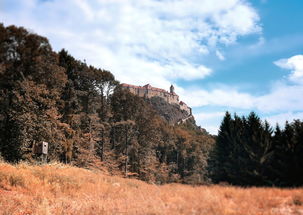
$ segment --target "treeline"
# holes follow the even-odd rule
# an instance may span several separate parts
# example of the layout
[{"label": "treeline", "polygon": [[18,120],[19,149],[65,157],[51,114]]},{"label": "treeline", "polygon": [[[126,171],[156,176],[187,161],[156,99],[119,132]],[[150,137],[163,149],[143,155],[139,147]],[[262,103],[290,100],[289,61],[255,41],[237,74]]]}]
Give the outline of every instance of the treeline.
[{"label": "treeline", "polygon": [[208,153],[214,142],[213,137],[203,133],[190,124],[177,126],[171,126],[157,114],[146,101],[120,88],[119,83],[109,71],[95,68],[75,59],[64,50],[57,53],[53,51],[47,39],[38,35],[30,33],[25,29],[13,26],[5,27],[0,23],[0,157],[9,162],[17,162],[24,160],[31,162],[36,162],[41,158],[33,152],[33,148],[43,141],[49,142],[49,149],[48,160],[65,162],[82,167],[90,167],[103,168],[112,173],[135,177],[146,181],[160,183],[174,182],[191,183],[205,183],[207,179],[207,165]]},{"label": "treeline", "polygon": [[236,115],[233,117],[227,112],[222,122],[218,135],[215,146],[210,156],[208,168],[212,179],[215,183],[224,182],[235,185],[248,186],[275,186],[290,187],[303,185],[303,122],[299,120],[289,123],[287,122],[282,130],[278,125],[273,130],[266,121],[262,122],[258,116],[253,112],[247,117],[240,117]]}]

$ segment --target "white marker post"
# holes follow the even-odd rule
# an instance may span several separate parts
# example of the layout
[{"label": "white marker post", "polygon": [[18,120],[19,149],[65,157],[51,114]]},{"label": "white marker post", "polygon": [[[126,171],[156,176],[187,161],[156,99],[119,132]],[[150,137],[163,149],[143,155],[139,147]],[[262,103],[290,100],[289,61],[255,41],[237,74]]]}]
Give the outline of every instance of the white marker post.
[{"label": "white marker post", "polygon": [[42,157],[42,162],[45,163],[47,162],[48,148],[48,142],[44,142],[43,140],[41,149]]}]

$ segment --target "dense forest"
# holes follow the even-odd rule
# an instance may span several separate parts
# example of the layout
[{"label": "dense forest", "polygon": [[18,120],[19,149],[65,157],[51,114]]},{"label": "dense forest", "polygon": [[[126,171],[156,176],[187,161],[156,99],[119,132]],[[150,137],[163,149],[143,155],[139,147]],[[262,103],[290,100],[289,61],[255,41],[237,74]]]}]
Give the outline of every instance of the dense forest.
[{"label": "dense forest", "polygon": [[13,26],[5,27],[0,24],[0,154],[3,159],[9,162],[17,162],[23,160],[30,162],[36,162],[40,160],[40,156],[34,153],[35,146],[43,141],[49,142],[48,161],[59,161],[82,167],[96,167],[102,168],[111,173],[134,177],[150,182],[159,183],[177,182],[188,183],[207,183],[206,167],[209,150],[214,143],[214,138],[199,129],[192,123],[175,126],[169,124],[164,118],[157,114],[151,103],[131,94],[120,87],[119,83],[109,71],[95,68],[75,59],[64,50],[57,53],[53,51],[47,39],[38,35],[30,33],[25,29]]},{"label": "dense forest", "polygon": [[266,121],[262,122],[256,114],[252,113],[247,117],[232,116],[227,112],[223,120],[217,137],[211,136],[196,126],[194,120],[178,125],[170,123],[171,116],[163,117],[155,107],[163,106],[167,110],[174,109],[174,115],[178,114],[176,110],[165,104],[141,98],[120,87],[119,83],[109,71],[96,68],[74,58],[64,49],[58,53],[53,51],[47,38],[28,32],[25,28],[0,24],[0,158],[8,162],[25,161],[35,163],[41,161],[41,156],[35,153],[35,147],[43,141],[49,142],[48,161],[58,161],[86,168],[100,168],[112,174],[122,175],[160,184],[174,182],[197,184],[226,182],[233,185],[250,186],[301,186],[303,182],[303,122],[297,120],[291,123],[286,123],[282,130],[278,125],[274,130]]},{"label": "dense forest", "polygon": [[240,117],[235,114],[233,117],[227,112],[222,122],[215,145],[211,153],[208,167],[211,177],[214,182],[225,182],[236,185],[247,186],[279,186],[284,187],[303,186],[303,176],[302,172],[303,168],[303,121],[297,120],[291,123],[286,122],[283,130],[277,125],[275,129],[271,128],[267,121],[262,122],[258,116],[253,112],[247,117]]}]

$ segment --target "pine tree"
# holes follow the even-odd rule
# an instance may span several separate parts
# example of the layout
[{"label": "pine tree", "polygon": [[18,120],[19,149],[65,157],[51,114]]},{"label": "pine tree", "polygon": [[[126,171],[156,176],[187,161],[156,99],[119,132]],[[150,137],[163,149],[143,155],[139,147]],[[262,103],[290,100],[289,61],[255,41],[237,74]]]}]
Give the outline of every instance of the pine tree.
[{"label": "pine tree", "polygon": [[303,156],[302,158],[303,152],[303,122],[302,122],[299,120],[295,120],[292,124],[292,125],[294,132],[293,143],[294,147],[293,162],[293,170],[292,179],[293,177],[292,185],[295,186],[302,186],[303,182],[303,177],[300,173],[303,169]]},{"label": "pine tree", "polygon": [[267,176],[267,165],[273,155],[272,142],[271,136],[272,130],[267,122],[263,124],[260,119],[256,114],[252,112],[248,117],[247,121],[247,125],[245,129],[245,140],[243,143],[245,153],[248,157],[247,158],[247,165],[243,168],[246,170],[243,174],[246,181],[243,183],[251,185],[264,185],[268,183],[271,183]]},{"label": "pine tree", "polygon": [[211,157],[209,161],[210,165],[209,166],[209,170],[212,178],[214,182],[227,181],[228,181],[227,174],[228,176],[230,157],[230,152],[232,149],[231,133],[232,125],[232,120],[231,116],[229,112],[226,112],[219,129],[218,135],[216,139],[216,143],[212,152],[211,153]]},{"label": "pine tree", "polygon": [[303,165],[302,158],[303,146],[302,142],[303,132],[303,123],[297,120],[290,124],[287,121],[284,128],[281,132],[279,126],[276,130],[274,139],[275,146],[274,144],[275,150],[275,162],[273,163],[274,169],[274,175],[276,182],[277,186],[289,186],[287,187],[296,186],[301,186],[303,183],[303,178],[299,173],[302,169]]},{"label": "pine tree", "polygon": [[211,154],[210,165],[210,170],[212,178],[215,182],[225,181],[232,184],[239,185],[260,185],[273,184],[268,176],[269,172],[269,164],[273,157],[272,138],[271,136],[272,130],[267,122],[263,124],[258,116],[252,112],[247,119],[244,117],[240,118],[235,114],[234,119],[232,119],[229,113],[226,113],[221,125],[214,150]]}]

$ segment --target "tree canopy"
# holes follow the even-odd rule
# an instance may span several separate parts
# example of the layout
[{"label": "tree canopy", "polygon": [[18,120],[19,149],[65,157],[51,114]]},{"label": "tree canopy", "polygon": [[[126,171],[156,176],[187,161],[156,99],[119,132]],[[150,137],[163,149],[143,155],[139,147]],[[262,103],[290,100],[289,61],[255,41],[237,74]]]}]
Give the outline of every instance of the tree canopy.
[{"label": "tree canopy", "polygon": [[290,124],[287,122],[282,130],[278,125],[274,130],[269,126],[268,122],[262,122],[258,116],[253,112],[247,117],[240,117],[235,114],[233,117],[227,112],[222,122],[215,145],[211,153],[209,161],[209,169],[211,177],[214,182],[227,182],[231,184],[246,186],[301,186],[303,182],[302,174],[299,173],[303,168],[303,160],[302,153],[303,143],[302,139],[303,131],[303,122],[297,120]]}]

